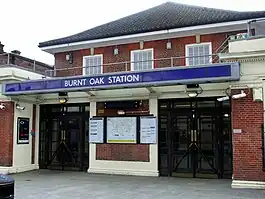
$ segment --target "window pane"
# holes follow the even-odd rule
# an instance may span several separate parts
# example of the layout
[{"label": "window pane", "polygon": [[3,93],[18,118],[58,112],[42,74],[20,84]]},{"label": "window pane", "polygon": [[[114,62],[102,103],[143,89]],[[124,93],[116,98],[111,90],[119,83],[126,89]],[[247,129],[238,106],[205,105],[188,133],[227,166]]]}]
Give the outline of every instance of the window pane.
[{"label": "window pane", "polygon": [[85,64],[86,70],[85,68],[86,75],[90,75],[103,73],[102,72],[101,67],[102,61],[102,57],[100,56],[91,56],[86,58],[85,59]]},{"label": "window pane", "polygon": [[152,50],[147,51],[145,50],[143,51],[141,51],[133,52],[133,56],[134,62],[133,64],[134,70],[145,70],[152,69],[152,61],[149,61],[153,59],[152,54]]},{"label": "window pane", "polygon": [[188,54],[185,56],[190,57],[187,60],[189,65],[194,65],[209,64],[210,62],[210,57],[212,56],[207,56],[211,54],[210,50],[210,46],[209,44],[205,44],[197,45],[196,43],[196,45],[188,47]]}]

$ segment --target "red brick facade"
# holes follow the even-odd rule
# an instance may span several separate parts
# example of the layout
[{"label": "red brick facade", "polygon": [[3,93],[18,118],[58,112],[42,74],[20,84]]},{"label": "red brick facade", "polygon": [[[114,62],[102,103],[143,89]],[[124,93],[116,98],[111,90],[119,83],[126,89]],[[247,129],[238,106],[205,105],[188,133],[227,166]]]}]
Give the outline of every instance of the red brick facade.
[{"label": "red brick facade", "polygon": [[13,152],[13,135],[14,115],[14,103],[12,102],[2,102],[4,103],[6,107],[5,110],[0,109],[0,142],[1,140],[0,149],[0,166],[12,166]]},{"label": "red brick facade", "polygon": [[[237,99],[232,101],[232,129],[242,129],[242,133],[235,133],[232,135],[233,139],[233,176],[235,180],[246,180],[261,181],[265,181],[265,173],[262,169],[262,134],[261,126],[263,123],[263,102],[254,102],[252,96],[251,91],[246,98]],[[236,91],[233,93],[240,93],[240,90]]]},{"label": "red brick facade", "polygon": [[[96,147],[96,159],[99,160],[105,160],[126,161],[134,161],[149,162],[150,157],[149,156],[149,145],[141,144],[97,144]],[[128,115],[148,115],[149,113],[149,108],[148,101],[143,101],[141,106],[137,109],[132,110],[125,110],[127,116]],[[104,103],[97,103],[98,116],[116,116],[117,114],[117,109],[104,109]]]},{"label": "red brick facade", "polygon": [[[167,49],[166,46],[167,40],[150,41],[144,42],[144,49],[154,48],[154,59],[166,58],[175,57],[181,57],[178,59],[174,59],[174,66],[185,66],[185,45],[190,44],[196,44],[196,36],[190,36],[188,37],[180,38],[176,38],[170,39],[172,45],[172,49]],[[103,54],[103,64],[107,64],[103,68],[103,72],[106,73],[130,70],[130,65],[128,64],[126,69],[125,64],[107,65],[111,63],[126,62],[130,61],[130,54],[132,50],[139,50],[140,46],[139,43],[133,43],[131,44],[118,45],[119,53],[118,55],[114,55],[114,50],[117,46],[112,46],[97,48],[94,49],[94,54]],[[73,63],[71,64],[65,59],[67,52],[59,53],[55,54],[55,63],[57,71],[57,76],[61,76],[82,75],[83,57],[90,55],[90,49],[83,49],[85,50],[73,51]],[[200,36],[201,43],[208,42],[212,42],[212,53],[214,54],[227,37],[228,33],[218,33],[220,34],[204,35]],[[154,67],[169,67],[171,63],[170,59],[159,61],[159,60],[154,62]],[[57,70],[59,69],[63,69],[68,67],[68,70]]]}]

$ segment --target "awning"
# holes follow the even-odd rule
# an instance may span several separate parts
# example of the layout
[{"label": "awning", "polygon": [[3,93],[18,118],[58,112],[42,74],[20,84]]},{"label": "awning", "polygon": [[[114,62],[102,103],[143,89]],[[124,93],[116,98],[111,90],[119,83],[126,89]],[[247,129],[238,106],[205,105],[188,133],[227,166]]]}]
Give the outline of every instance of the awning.
[{"label": "awning", "polygon": [[215,64],[187,67],[189,66],[180,67],[161,68],[147,71],[135,72],[109,73],[91,76],[83,76],[61,77],[37,80],[32,80],[15,83],[8,83],[3,85],[3,94],[8,96],[9,95],[42,94],[49,93],[54,93],[64,91],[64,92],[106,90],[124,88],[135,88],[148,87],[165,86],[176,85],[191,84],[214,83],[218,83],[232,81],[238,81],[240,78],[240,65],[237,63],[227,63]]}]

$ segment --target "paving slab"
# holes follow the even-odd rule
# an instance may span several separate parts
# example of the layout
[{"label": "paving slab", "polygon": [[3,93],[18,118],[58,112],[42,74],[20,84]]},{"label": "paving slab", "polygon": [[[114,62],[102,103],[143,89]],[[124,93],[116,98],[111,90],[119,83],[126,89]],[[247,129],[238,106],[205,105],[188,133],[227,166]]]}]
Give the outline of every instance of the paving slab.
[{"label": "paving slab", "polygon": [[51,171],[45,170],[36,171],[23,173],[12,175],[16,181],[15,186],[15,198],[18,199],[84,199],[90,198],[97,199],[152,199],[232,199],[265,199],[265,190],[239,189],[231,189],[231,180],[205,179],[172,178],[162,177],[146,177],[124,176],[90,174],[83,172]]}]

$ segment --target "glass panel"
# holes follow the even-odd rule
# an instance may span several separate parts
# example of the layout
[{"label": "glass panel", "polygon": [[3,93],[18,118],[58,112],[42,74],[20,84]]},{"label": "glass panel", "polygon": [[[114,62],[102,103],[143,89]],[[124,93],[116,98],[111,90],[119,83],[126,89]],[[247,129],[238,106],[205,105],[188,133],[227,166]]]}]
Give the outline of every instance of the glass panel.
[{"label": "glass panel", "polygon": [[80,112],[80,107],[79,106],[75,107],[74,106],[72,107],[67,107],[67,112]]},{"label": "glass panel", "polygon": [[149,61],[153,59],[152,54],[152,50],[148,51],[144,50],[146,51],[133,52],[134,63],[133,64],[134,66],[134,70],[145,70],[152,69],[152,64],[153,62],[151,61]]}]

